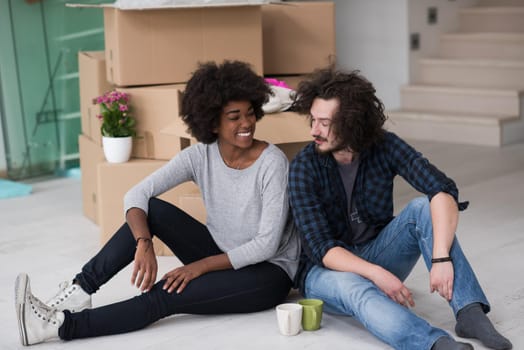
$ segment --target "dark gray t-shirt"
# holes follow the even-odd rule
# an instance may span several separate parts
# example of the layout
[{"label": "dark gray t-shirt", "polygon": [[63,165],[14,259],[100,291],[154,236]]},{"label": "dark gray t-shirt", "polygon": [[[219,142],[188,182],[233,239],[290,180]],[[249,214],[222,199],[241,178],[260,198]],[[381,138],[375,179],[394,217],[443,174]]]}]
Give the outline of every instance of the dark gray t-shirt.
[{"label": "dark gray t-shirt", "polygon": [[347,198],[348,218],[352,232],[348,232],[348,243],[355,244],[359,244],[368,241],[376,236],[376,230],[371,226],[363,222],[360,217],[352,199],[352,194],[359,165],[359,159],[357,156],[350,164],[344,164],[338,163],[338,169],[343,182]]}]

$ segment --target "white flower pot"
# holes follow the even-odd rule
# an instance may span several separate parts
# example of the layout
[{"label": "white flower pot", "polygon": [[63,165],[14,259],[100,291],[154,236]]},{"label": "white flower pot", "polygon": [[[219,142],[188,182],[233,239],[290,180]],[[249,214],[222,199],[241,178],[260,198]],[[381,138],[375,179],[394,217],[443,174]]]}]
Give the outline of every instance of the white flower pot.
[{"label": "white flower pot", "polygon": [[122,163],[127,161],[130,159],[132,148],[132,137],[107,137],[103,136],[102,139],[103,149],[106,160],[110,163]]}]

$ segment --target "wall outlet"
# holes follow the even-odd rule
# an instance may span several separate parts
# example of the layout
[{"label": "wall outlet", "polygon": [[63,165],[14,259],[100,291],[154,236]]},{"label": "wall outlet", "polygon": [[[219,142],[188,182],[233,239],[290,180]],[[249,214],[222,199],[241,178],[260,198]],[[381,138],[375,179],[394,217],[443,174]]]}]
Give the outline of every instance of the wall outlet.
[{"label": "wall outlet", "polygon": [[411,33],[410,36],[410,49],[411,51],[415,51],[420,49],[420,34],[418,33]]},{"label": "wall outlet", "polygon": [[438,20],[438,11],[436,7],[429,7],[427,11],[427,23],[430,25],[436,24]]}]

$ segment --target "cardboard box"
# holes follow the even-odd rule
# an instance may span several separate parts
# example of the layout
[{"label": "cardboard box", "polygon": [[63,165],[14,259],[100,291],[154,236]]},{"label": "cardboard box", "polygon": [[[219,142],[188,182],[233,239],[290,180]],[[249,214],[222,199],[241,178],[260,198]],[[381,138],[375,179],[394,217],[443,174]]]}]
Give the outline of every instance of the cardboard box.
[{"label": "cardboard box", "polygon": [[307,116],[301,115],[295,112],[280,112],[282,113],[269,114],[265,115],[257,124],[255,134],[258,139],[265,140],[274,144],[282,150],[290,162],[300,150],[313,140],[309,130],[311,130]]},{"label": "cardboard box", "polygon": [[255,133],[255,138],[275,144],[291,143],[311,141],[312,137],[310,133],[311,128],[310,127],[308,117],[294,112],[282,112],[278,113],[266,114],[259,122],[258,120]]},{"label": "cardboard box", "polygon": [[[308,117],[294,112],[282,112],[278,113],[266,114],[257,124],[255,134],[255,138],[275,144],[311,141],[312,139]],[[187,138],[193,138],[188,132],[181,118],[176,118],[166,127],[161,130],[161,133]]]},{"label": "cardboard box", "polygon": [[96,224],[99,224],[98,215],[97,170],[98,164],[105,162],[105,159],[102,147],[94,141],[84,135],[79,135],[79,145],[80,161],[82,192],[82,206],[84,215]]},{"label": "cardboard box", "polygon": [[334,57],[336,53],[335,32],[335,2],[311,2],[286,2],[282,4],[268,4],[262,6],[263,39],[264,57],[264,75],[302,74],[309,73],[316,69],[327,66],[330,61],[330,57]]},{"label": "cardboard box", "polygon": [[207,215],[205,206],[203,200],[202,196],[198,193],[194,193],[192,194],[188,194],[180,196],[179,200],[180,208],[181,209],[203,224],[206,225],[206,219]]},{"label": "cardboard box", "polygon": [[107,64],[106,70],[107,80],[119,86],[150,85],[187,82],[197,67],[197,63],[211,61],[221,62],[226,59],[248,62],[258,74],[263,75],[262,30],[262,22],[261,5],[239,5],[227,4],[223,6],[203,7],[178,7],[157,9],[125,10],[104,6],[105,45]]},{"label": "cardboard box", "polygon": [[81,118],[81,129],[83,134],[95,142],[96,144],[101,145],[100,121],[97,117],[100,113],[100,107],[92,103],[93,99],[113,89],[113,85],[107,82],[106,76],[105,51],[85,51],[78,53],[79,79],[80,102]]},{"label": "cardboard box", "polygon": [[276,146],[280,148],[286,156],[287,157],[289,162],[291,162],[294,158],[305,146],[311,142],[312,141],[307,141],[303,142],[298,142],[288,143],[276,144]]},{"label": "cardboard box", "polygon": [[[288,158],[292,159],[299,150],[312,140],[309,122],[307,116],[301,115],[295,112],[280,112],[282,113],[266,114],[257,124],[255,134],[256,139],[267,141],[274,144],[281,148]],[[181,119],[177,118],[161,131],[161,133],[186,138],[191,138],[186,129],[185,125]],[[197,142],[193,138],[191,142]]]},{"label": "cardboard box", "polygon": [[[105,162],[98,165],[97,173],[98,185],[98,215],[101,232],[101,244],[104,244],[125,221],[125,217],[123,209],[123,198],[126,192],[133,186],[155,170],[167,163],[166,161],[152,160],[139,160],[135,159],[125,163],[114,164]],[[159,198],[178,206],[180,195],[198,193],[198,188],[194,182],[188,182],[178,186],[159,196]],[[154,244],[156,255],[172,255],[171,251],[160,241],[154,237]]]},{"label": "cardboard box", "polygon": [[185,85],[181,84],[175,84],[173,85],[164,85],[144,87],[122,88],[118,88],[118,90],[129,94],[133,117],[136,119],[136,125],[137,137],[133,139],[133,146],[132,157],[150,159],[169,160],[181,150],[189,145],[190,141],[159,132],[174,120],[179,119],[181,98]]}]

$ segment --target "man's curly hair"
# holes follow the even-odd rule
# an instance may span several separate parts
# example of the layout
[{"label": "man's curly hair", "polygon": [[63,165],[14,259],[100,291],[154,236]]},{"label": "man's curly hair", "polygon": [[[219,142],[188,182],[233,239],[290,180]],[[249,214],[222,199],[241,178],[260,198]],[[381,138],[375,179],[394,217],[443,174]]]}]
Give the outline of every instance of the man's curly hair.
[{"label": "man's curly hair", "polygon": [[385,132],[383,126],[387,118],[384,114],[384,106],[375,94],[376,90],[371,83],[356,70],[347,73],[336,69],[332,65],[327,68],[320,69],[313,72],[309,79],[301,82],[298,87],[294,103],[292,109],[300,113],[310,115],[310,110],[315,98],[328,99],[336,98],[339,102],[339,108],[332,120],[331,129],[341,147],[347,147],[356,152],[360,152],[380,142]]},{"label": "man's curly hair", "polygon": [[267,102],[272,92],[266,82],[252,70],[249,64],[243,62],[226,60],[220,66],[213,62],[201,63],[188,82],[183,97],[181,110],[182,118],[188,127],[188,132],[200,142],[208,144],[213,142],[218,138],[214,130],[219,126],[220,118],[224,106],[231,101],[249,101],[253,107],[257,122],[264,114],[262,108],[263,104]]}]

